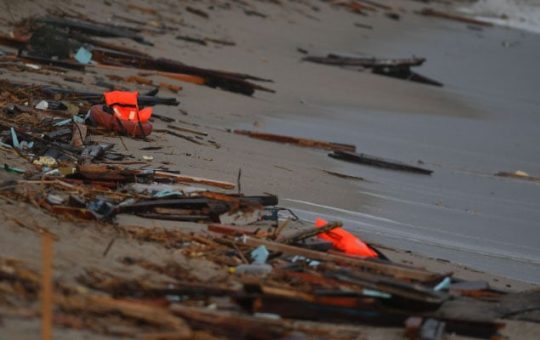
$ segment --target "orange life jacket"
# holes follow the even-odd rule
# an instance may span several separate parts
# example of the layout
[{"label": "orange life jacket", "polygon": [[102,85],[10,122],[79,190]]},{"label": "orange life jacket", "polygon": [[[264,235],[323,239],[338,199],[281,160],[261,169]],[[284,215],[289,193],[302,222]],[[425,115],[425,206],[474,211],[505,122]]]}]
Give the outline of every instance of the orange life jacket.
[{"label": "orange life jacket", "polygon": [[[318,237],[325,240],[330,241],[333,245],[333,247],[347,254],[368,257],[378,257],[377,253],[365,243],[344,229],[339,227],[325,233],[319,234]],[[315,220],[315,226],[318,228],[322,227],[328,224],[328,222],[320,217]]]},{"label": "orange life jacket", "polygon": [[104,95],[106,104],[112,108],[115,114],[120,120],[144,123],[148,121],[152,114],[152,109],[150,106],[139,111],[138,102],[138,92],[117,91],[104,92]]}]

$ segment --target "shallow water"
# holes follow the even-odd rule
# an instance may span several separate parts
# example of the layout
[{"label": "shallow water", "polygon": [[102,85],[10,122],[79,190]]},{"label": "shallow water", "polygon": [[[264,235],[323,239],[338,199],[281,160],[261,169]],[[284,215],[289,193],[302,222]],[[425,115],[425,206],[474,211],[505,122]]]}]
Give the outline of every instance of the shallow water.
[{"label": "shallow water", "polygon": [[[437,115],[369,110],[361,107],[338,107],[314,100],[306,102],[315,114],[308,117],[289,112],[277,113],[265,120],[264,130],[271,132],[356,144],[359,152],[415,163],[420,160],[435,173],[430,177],[386,170],[332,160],[333,170],[368,179],[357,185],[358,194],[366,199],[353,209],[326,206],[294,197],[281,198],[282,204],[292,207],[305,219],[312,220],[317,216],[342,219],[348,228],[359,233],[365,239],[445,259],[478,269],[526,281],[540,283],[540,184],[492,176],[497,172],[521,170],[540,177],[540,98],[538,94],[540,71],[536,64],[540,55],[540,35],[496,28],[478,32],[469,30],[464,26],[442,23],[453,28],[436,30],[420,28],[380,40],[351,52],[362,53],[368,49],[372,56],[408,56],[414,54],[428,57],[428,63],[417,71],[446,84],[441,90],[476,108],[480,115]],[[459,42],[465,47],[457,48],[455,42]]]}]

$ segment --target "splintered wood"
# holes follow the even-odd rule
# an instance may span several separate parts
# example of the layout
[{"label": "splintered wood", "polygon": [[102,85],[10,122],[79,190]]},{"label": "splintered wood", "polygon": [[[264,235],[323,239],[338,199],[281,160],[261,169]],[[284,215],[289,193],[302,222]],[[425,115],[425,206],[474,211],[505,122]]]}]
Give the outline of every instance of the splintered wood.
[{"label": "splintered wood", "polygon": [[274,134],[261,132],[242,130],[234,130],[234,134],[244,135],[252,138],[264,140],[295,145],[305,147],[315,148],[319,149],[335,151],[351,151],[353,152],[357,149],[354,145],[335,143],[317,140],[288,136]]}]

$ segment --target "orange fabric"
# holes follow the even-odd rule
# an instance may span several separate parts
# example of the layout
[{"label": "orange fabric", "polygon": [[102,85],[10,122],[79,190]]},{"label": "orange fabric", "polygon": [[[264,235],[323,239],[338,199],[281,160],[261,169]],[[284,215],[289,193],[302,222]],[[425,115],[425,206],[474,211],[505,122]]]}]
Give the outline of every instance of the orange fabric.
[{"label": "orange fabric", "polygon": [[[368,257],[378,257],[377,253],[372,249],[365,243],[344,229],[340,227],[324,233],[318,235],[319,238],[326,240],[331,242],[335,248],[347,254]],[[318,228],[322,227],[328,224],[328,222],[320,217],[315,220],[315,226]]]},{"label": "orange fabric", "polygon": [[125,121],[128,121],[146,123],[150,118],[152,113],[152,109],[150,106],[139,111],[138,102],[138,92],[117,91],[104,92],[104,95],[106,104],[112,108],[118,118]]},{"label": "orange fabric", "polygon": [[138,92],[118,91],[111,91],[104,93],[106,104],[110,106],[117,104],[129,106],[134,106],[138,107],[137,96],[138,98]]}]

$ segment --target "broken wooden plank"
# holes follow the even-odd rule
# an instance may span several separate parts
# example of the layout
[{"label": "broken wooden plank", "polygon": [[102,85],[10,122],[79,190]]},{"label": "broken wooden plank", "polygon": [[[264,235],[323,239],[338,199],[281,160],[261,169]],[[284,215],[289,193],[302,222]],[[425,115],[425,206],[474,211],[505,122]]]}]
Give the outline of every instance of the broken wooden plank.
[{"label": "broken wooden plank", "polygon": [[158,178],[168,178],[178,183],[182,183],[199,184],[216,187],[224,189],[235,189],[235,184],[230,182],[214,180],[200,177],[191,176],[172,173],[161,171],[154,171],[154,176]]},{"label": "broken wooden plank", "polygon": [[359,181],[364,181],[365,179],[361,177],[350,175],[332,171],[326,170],[321,170],[324,172],[330,175],[335,176],[341,178],[354,180]]},{"label": "broken wooden plank", "polygon": [[293,235],[278,241],[285,244],[291,244],[303,241],[304,240],[332,230],[343,226],[342,222],[331,222],[319,228],[311,228],[306,230],[302,230]]},{"label": "broken wooden plank", "polygon": [[429,8],[425,8],[419,12],[421,15],[441,18],[470,24],[489,27],[494,25],[488,22],[479,20],[474,18],[467,17],[456,14],[438,11],[434,9]]},{"label": "broken wooden plank", "polygon": [[331,153],[327,156],[337,159],[349,162],[372,166],[388,169],[410,172],[421,174],[431,175],[434,171],[423,168],[411,165],[398,161],[388,159],[384,159],[379,157],[368,155],[363,153],[359,153],[343,151],[335,151]]},{"label": "broken wooden plank", "polygon": [[308,147],[326,150],[337,151],[351,151],[353,152],[357,149],[354,145],[338,143],[295,137],[275,134],[269,133],[245,130],[233,130],[232,132],[236,134],[243,135],[253,138],[258,139],[275,142],[291,144],[304,147]]},{"label": "broken wooden plank", "polygon": [[394,59],[372,58],[347,57],[331,53],[324,57],[308,56],[303,58],[302,60],[322,64],[342,66],[354,66],[367,68],[382,67],[412,67],[421,65],[427,60],[424,58],[412,58]]}]

